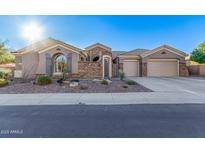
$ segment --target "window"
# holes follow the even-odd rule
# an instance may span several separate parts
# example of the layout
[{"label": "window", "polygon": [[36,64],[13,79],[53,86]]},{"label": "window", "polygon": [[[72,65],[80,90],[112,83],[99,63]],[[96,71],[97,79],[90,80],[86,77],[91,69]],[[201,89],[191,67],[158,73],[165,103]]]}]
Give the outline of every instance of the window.
[{"label": "window", "polygon": [[58,54],[54,56],[54,73],[62,73],[64,70],[65,69],[67,68],[67,63],[66,56],[65,56],[62,54]]},{"label": "window", "polygon": [[98,61],[100,57],[99,56],[95,56],[97,57],[94,57],[92,61],[95,62],[97,62]]}]

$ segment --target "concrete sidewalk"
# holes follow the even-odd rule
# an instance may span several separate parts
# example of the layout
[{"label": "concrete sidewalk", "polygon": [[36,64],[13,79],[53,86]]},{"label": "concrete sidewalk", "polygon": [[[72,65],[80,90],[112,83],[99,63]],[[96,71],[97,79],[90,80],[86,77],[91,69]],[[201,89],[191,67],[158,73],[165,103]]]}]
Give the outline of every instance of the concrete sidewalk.
[{"label": "concrete sidewalk", "polygon": [[171,91],[173,92],[146,92],[124,93],[60,93],[38,94],[0,94],[0,105],[55,105],[73,105],[83,103],[81,104],[94,105],[107,105],[130,104],[172,104],[201,103],[205,103],[205,95],[201,93],[202,94],[198,93],[197,94],[184,91],[185,92],[175,92]]}]

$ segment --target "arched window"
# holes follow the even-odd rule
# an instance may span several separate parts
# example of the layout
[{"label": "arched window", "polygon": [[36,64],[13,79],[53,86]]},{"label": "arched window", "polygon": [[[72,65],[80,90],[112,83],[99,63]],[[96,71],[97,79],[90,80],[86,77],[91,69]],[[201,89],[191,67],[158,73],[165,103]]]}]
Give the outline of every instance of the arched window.
[{"label": "arched window", "polygon": [[101,58],[99,56],[95,56],[92,61],[95,62],[96,62]]},{"label": "arched window", "polygon": [[60,73],[64,72],[65,69],[67,69],[67,60],[65,55],[61,54],[56,54],[54,57],[54,73]]}]

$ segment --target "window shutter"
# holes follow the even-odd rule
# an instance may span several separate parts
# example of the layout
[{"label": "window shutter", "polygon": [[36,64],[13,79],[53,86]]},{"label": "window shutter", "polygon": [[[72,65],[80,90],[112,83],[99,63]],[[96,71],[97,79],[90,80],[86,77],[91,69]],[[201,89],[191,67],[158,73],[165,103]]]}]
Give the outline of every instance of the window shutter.
[{"label": "window shutter", "polygon": [[70,54],[67,54],[67,65],[68,73],[72,73],[72,53],[68,53]]},{"label": "window shutter", "polygon": [[52,58],[50,54],[48,53],[46,53],[46,73],[49,75],[53,74],[52,73]]}]

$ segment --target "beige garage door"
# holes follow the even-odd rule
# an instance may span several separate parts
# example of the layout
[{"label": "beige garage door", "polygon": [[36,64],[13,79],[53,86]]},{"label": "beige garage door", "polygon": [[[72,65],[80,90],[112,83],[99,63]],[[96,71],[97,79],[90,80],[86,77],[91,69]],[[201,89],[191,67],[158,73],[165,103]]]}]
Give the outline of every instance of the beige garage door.
[{"label": "beige garage door", "polygon": [[147,75],[150,76],[178,76],[178,61],[169,61],[163,60],[165,61],[149,61],[147,67]]},{"label": "beige garage door", "polygon": [[123,70],[126,76],[139,76],[139,70],[138,72],[139,68],[139,64],[138,61],[123,61]]}]

